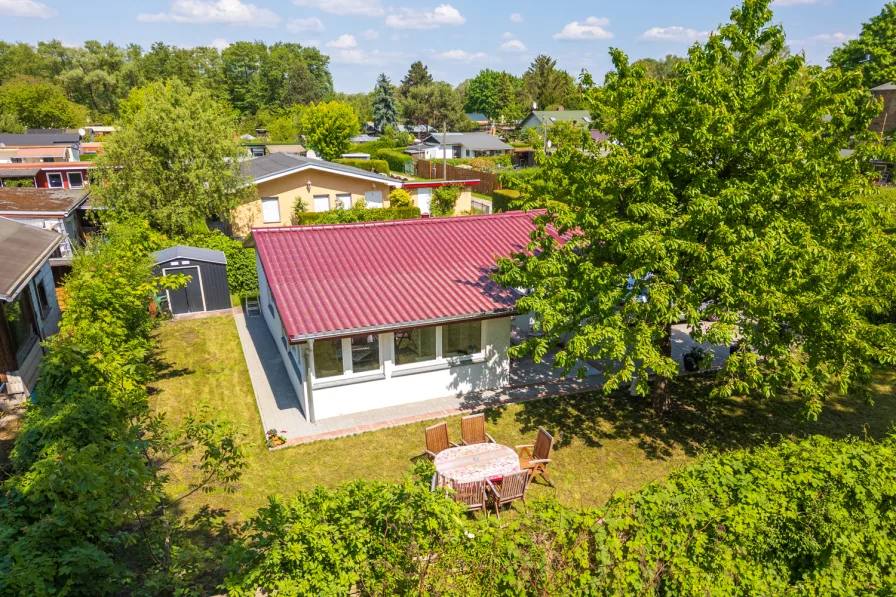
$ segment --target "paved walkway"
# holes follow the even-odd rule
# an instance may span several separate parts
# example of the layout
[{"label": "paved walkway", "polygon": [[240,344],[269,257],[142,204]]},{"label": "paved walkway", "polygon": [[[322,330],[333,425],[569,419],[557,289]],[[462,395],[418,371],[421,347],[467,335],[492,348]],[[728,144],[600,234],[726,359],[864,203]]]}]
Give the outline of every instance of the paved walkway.
[{"label": "paved walkway", "polygon": [[[288,439],[284,447],[321,440],[334,438],[421,421],[447,417],[471,412],[495,405],[523,402],[546,397],[566,395],[596,390],[602,386],[603,378],[595,368],[587,367],[589,376],[582,380],[574,377],[561,378],[551,367],[551,360],[537,364],[528,359],[514,360],[511,372],[511,386],[502,390],[477,392],[460,396],[451,396],[325,419],[313,424],[305,419],[274,340],[262,316],[246,316],[240,308],[234,308],[234,316],[263,425],[265,430],[275,429]],[[673,341],[673,357],[681,363],[684,352],[694,344],[684,328],[675,330]],[[728,351],[715,347],[717,362],[724,362]]]}]

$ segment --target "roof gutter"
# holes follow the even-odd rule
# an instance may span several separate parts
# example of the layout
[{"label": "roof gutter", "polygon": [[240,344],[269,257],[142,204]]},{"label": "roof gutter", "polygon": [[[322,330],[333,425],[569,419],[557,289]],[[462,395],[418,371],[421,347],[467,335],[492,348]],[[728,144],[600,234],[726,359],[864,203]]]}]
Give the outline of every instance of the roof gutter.
[{"label": "roof gutter", "polygon": [[476,320],[482,320],[505,316],[511,316],[519,314],[514,307],[472,314],[457,316],[449,316],[394,324],[390,324],[308,334],[295,335],[288,340],[292,344],[297,344],[313,340],[342,338],[351,336],[386,332],[438,325],[442,324]]},{"label": "roof gutter", "polygon": [[35,271],[40,269],[50,256],[62,242],[64,238],[61,234],[54,241],[39,257],[31,266],[16,279],[8,293],[4,293],[0,292],[0,300],[8,302],[15,300],[30,280],[34,277]]}]

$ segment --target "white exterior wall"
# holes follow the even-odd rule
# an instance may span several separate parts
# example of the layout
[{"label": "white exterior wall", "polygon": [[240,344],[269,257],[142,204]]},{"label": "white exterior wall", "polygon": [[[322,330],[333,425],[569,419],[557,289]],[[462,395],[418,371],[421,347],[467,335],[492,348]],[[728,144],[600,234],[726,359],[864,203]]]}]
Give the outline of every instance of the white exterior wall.
[{"label": "white exterior wall", "polygon": [[261,262],[256,251],[256,264],[259,281],[259,297],[261,310],[285,366],[289,378],[300,404],[303,414],[309,419],[309,413],[303,380],[305,368],[301,347],[287,344],[283,326],[276,306],[271,299],[271,294]]},{"label": "white exterior wall", "polygon": [[[29,283],[29,287],[33,310],[40,327],[43,340],[53,335],[58,331],[61,315],[60,307],[58,303],[52,271],[49,261],[46,261],[38,272]],[[46,314],[42,314],[38,300],[37,287],[42,281],[50,308]]]}]

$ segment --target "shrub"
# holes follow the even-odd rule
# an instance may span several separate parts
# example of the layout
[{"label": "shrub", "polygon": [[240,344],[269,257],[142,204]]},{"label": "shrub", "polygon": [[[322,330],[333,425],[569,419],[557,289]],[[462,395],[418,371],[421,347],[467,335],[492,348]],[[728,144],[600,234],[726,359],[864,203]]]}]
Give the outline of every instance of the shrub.
[{"label": "shrub", "polygon": [[421,213],[419,207],[361,208],[354,206],[348,209],[334,210],[323,212],[303,212],[295,214],[294,225],[307,225],[341,223],[382,221],[412,219],[420,218]]},{"label": "shrub", "polygon": [[403,189],[396,188],[389,194],[388,199],[390,203],[390,208],[396,208],[411,207],[411,194]]},{"label": "shrub", "polygon": [[499,189],[492,192],[492,202],[493,212],[502,212],[511,210],[513,205],[521,196],[519,191],[511,189]]},{"label": "shrub", "polygon": [[374,159],[369,160],[341,158],[333,160],[336,163],[342,164],[354,167],[368,172],[373,171],[382,174],[388,175],[390,171],[388,163],[384,160]]},{"label": "shrub", "polygon": [[456,203],[461,193],[462,187],[458,185],[444,186],[435,188],[432,195],[431,206],[431,214],[436,217],[450,216],[454,214]]},{"label": "shrub", "polygon": [[379,149],[372,153],[371,157],[378,160],[382,160],[387,162],[391,170],[398,172],[404,172],[405,170],[406,164],[413,162],[412,158],[408,155],[398,150],[388,149]]},{"label": "shrub", "polygon": [[13,188],[31,188],[35,187],[33,178],[19,178],[17,179],[8,179],[4,180],[3,185],[4,187]]},{"label": "shrub", "polygon": [[258,281],[255,254],[255,250],[250,248],[244,248],[241,241],[230,238],[216,230],[201,234],[195,234],[183,239],[182,244],[221,251],[225,254],[227,261],[228,282],[230,293],[243,297],[248,296],[254,296],[258,294]]}]

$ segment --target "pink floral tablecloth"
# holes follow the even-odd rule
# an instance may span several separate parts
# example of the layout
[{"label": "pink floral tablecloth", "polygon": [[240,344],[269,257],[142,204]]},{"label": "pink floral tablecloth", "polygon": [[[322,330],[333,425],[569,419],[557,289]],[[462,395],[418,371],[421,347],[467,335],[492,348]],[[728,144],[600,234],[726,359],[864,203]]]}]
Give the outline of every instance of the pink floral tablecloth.
[{"label": "pink floral tablecloth", "polygon": [[506,446],[490,443],[485,443],[446,449],[437,455],[434,461],[437,472],[443,477],[462,483],[484,480],[494,480],[519,471],[519,458],[514,450]]}]

